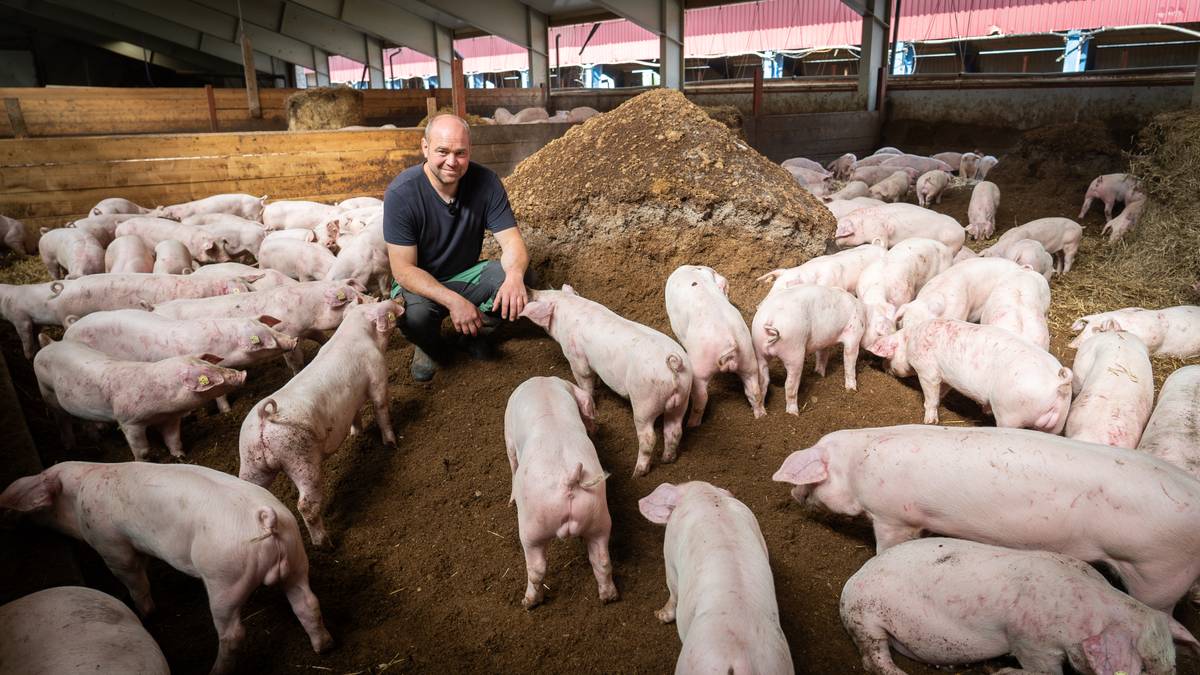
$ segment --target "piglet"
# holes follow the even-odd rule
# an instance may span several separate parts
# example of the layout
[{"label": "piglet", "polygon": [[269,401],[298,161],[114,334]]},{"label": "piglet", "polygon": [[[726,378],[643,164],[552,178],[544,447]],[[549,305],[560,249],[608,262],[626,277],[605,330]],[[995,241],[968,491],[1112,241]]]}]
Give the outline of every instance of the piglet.
[{"label": "piglet", "polygon": [[122,274],[137,273],[152,273],[155,262],[154,253],[139,237],[131,235],[115,238],[105,251],[105,272]]},{"label": "piglet", "polygon": [[51,279],[74,279],[86,275],[102,273],[104,269],[105,250],[95,238],[83,230],[63,227],[52,229],[42,228],[42,235],[38,243],[38,249],[43,263]]},{"label": "piglet", "polygon": [[830,349],[837,344],[842,344],[845,385],[846,390],[856,390],[856,366],[858,353],[865,326],[865,310],[861,302],[852,295],[840,289],[818,286],[802,285],[772,291],[760,304],[754,316],[751,332],[760,371],[760,381],[765,392],[769,381],[769,362],[776,357],[783,361],[787,373],[785,385],[786,412],[799,416],[798,393],[805,359],[808,353],[814,352],[816,372],[824,377]]},{"label": "piglet", "polygon": [[992,292],[997,279],[1021,269],[1015,262],[1001,258],[977,258],[958,262],[931,279],[922,287],[914,300],[900,308],[896,315],[902,326],[915,326],[926,320],[939,317],[970,321],[979,321],[984,304]]},{"label": "piglet", "polygon": [[346,199],[338,203],[336,206],[344,211],[373,206],[383,207],[383,201],[376,197],[362,196],[364,197],[355,197]]},{"label": "piglet", "polygon": [[1106,331],[1097,333],[1082,343],[1078,349],[1073,365],[1073,399],[1063,435],[1069,438],[1125,448],[1135,448],[1150,417],[1154,401],[1153,373],[1146,346],[1134,335],[1121,331]]},{"label": "piglet", "polygon": [[950,171],[959,171],[959,166],[963,153],[952,151],[946,151],[931,155],[931,158],[944,162],[950,167]]},{"label": "piglet", "polygon": [[909,185],[909,177],[907,173],[902,171],[895,171],[892,175],[872,185],[869,190],[869,196],[887,203],[894,203],[904,198],[908,191]]},{"label": "piglet", "polygon": [[1007,247],[1006,253],[1002,256],[1009,259],[1042,275],[1049,281],[1055,272],[1055,263],[1053,258],[1039,241],[1032,239],[1025,239],[1016,242]]},{"label": "piglet", "polygon": [[761,675],[789,675],[795,671],[787,641],[781,629],[768,551],[754,514],[728,491],[700,480],[677,485],[664,483],[638,502],[640,512],[652,523],[666,525],[663,550],[669,598],[655,616],[664,623],[675,622],[683,645],[676,666],[675,673],[755,673]]},{"label": "piglet", "polygon": [[799,266],[793,268],[777,269],[758,277],[757,281],[761,283],[772,283],[772,290],[803,284],[818,285],[841,288],[851,293],[856,291],[858,280],[864,269],[873,263],[882,259],[887,252],[885,248],[872,244],[865,244],[836,253],[813,258]]},{"label": "piglet", "polygon": [[17,479],[0,496],[0,511],[27,516],[36,523],[78,538],[94,548],[114,575],[125,585],[143,617],[154,611],[146,565],[150,556],[203,581],[220,645],[210,675],[232,672],[245,632],[240,616],[242,606],[258,586],[279,584],[318,654],[332,646],[332,638],[323,624],[319,602],[308,585],[308,561],[295,519],[289,510],[269,492],[224,473],[204,467],[178,464],[62,462],[34,476]]},{"label": "piglet", "polygon": [[979,159],[973,177],[978,180],[986,180],[987,174],[998,164],[998,160],[995,156],[989,155],[985,155]]},{"label": "piglet", "polygon": [[1068,218],[1051,217],[1038,219],[1010,229],[1003,234],[994,245],[980,252],[981,257],[1010,257],[1008,250],[1018,242],[1027,239],[1037,240],[1049,254],[1059,256],[1057,273],[1062,274],[1069,272],[1082,239],[1082,226]]},{"label": "piglet", "polygon": [[53,287],[60,282],[46,282],[48,283],[18,285],[0,284],[0,317],[12,324],[21,342],[24,356],[32,361],[37,350],[36,330],[37,326],[62,325],[62,319],[48,304],[54,293]]},{"label": "piglet", "polygon": [[170,671],[163,653],[136,615],[122,602],[103,592],[84,587],[64,586],[39,591],[0,606],[0,654],[4,654],[3,667],[9,673],[80,675],[87,673],[136,673],[140,675],[169,675]]},{"label": "piglet", "polygon": [[1200,366],[1193,365],[1180,368],[1171,373],[1161,387],[1156,405],[1137,446],[1138,450],[1168,462],[1200,480],[1200,376]]},{"label": "piglet", "polygon": [[311,281],[325,279],[336,260],[334,254],[327,248],[317,243],[312,243],[291,239],[272,239],[264,241],[259,251],[258,260],[262,269],[273,269],[299,281]]},{"label": "piglet", "polygon": [[139,216],[120,222],[115,231],[116,236],[134,235],[140,237],[147,246],[156,248],[162,241],[175,240],[187,248],[190,257],[200,262],[228,262],[229,256],[214,237],[202,229],[181,224],[172,220],[158,217]]},{"label": "piglet", "polygon": [[57,322],[60,326],[68,316],[80,317],[96,311],[145,308],[179,298],[200,298],[218,295],[248,293],[251,289],[243,278],[198,277],[171,275],[137,274],[112,274],[93,274],[79,279],[50,283],[51,295],[47,302],[50,310],[59,318]]},{"label": "piglet", "polygon": [[386,243],[384,239],[382,219],[379,219],[351,239],[347,239],[324,277],[329,280],[342,279],[352,279],[369,288],[376,287],[383,298],[388,295],[391,270],[389,262]]},{"label": "piglet", "polygon": [[841,247],[855,246],[864,243],[876,243],[887,248],[902,240],[916,237],[934,239],[946,245],[954,254],[962,247],[965,237],[964,229],[953,218],[916,205],[905,203],[896,203],[858,210],[839,219],[834,241]]},{"label": "piglet", "polygon": [[90,216],[99,216],[115,214],[148,214],[151,210],[143,207],[129,200],[121,198],[106,198],[97,203],[90,211]]},{"label": "piglet", "polygon": [[674,462],[682,435],[683,423],[693,379],[691,364],[683,348],[669,337],[653,329],[623,318],[600,304],[580,297],[570,285],[564,285],[560,291],[534,291],[521,315],[544,329],[561,347],[577,383],[583,391],[592,397],[597,375],[612,391],[631,401],[638,440],[638,457],[633,476],[641,476],[649,472],[652,452],[656,444],[654,421],[662,415],[664,440],[663,463]]},{"label": "piglet", "polygon": [[979,320],[981,324],[1002,328],[1048,352],[1050,339],[1047,318],[1050,302],[1050,288],[1044,277],[1029,269],[1021,269],[1004,273],[999,277],[981,308]]},{"label": "piglet", "polygon": [[1160,310],[1149,310],[1141,308],[1128,308],[1081,317],[1071,325],[1071,330],[1079,333],[1068,346],[1076,349],[1098,331],[1126,331],[1138,337],[1146,346],[1151,356],[1169,356],[1179,358],[1190,358],[1200,355],[1200,306],[1184,305]]},{"label": "piglet", "polygon": [[1103,203],[1106,222],[1112,219],[1113,208],[1116,202],[1127,202],[1132,194],[1137,194],[1137,180],[1131,174],[1123,173],[1114,173],[1099,176],[1092,181],[1085,193],[1084,201],[1078,218],[1083,220],[1095,199],[1100,199]]},{"label": "piglet", "polygon": [[804,157],[796,157],[782,161],[781,166],[785,168],[796,167],[815,172],[823,176],[828,176],[831,172],[819,163]]},{"label": "piglet", "polygon": [[932,319],[880,339],[868,350],[889,361],[889,372],[901,377],[917,375],[924,397],[924,423],[936,425],[943,385],[949,386],[984,406],[984,410],[994,415],[998,427],[1030,428],[1055,434],[1062,432],[1070,406],[1072,371],[1062,366],[1051,354],[1002,328],[972,324],[952,319]]},{"label": "piglet", "polygon": [[261,224],[238,217],[226,214],[210,214],[206,223],[194,226],[210,235],[226,253],[229,257],[244,255],[256,257],[267,232]]},{"label": "piglet", "polygon": [[23,256],[28,254],[28,250],[26,244],[26,226],[22,221],[12,218],[6,216],[0,215],[0,240],[7,248],[16,253]]},{"label": "piglet", "polygon": [[594,426],[594,406],[591,397],[578,387],[556,377],[534,377],[519,385],[509,398],[505,413],[505,444],[512,474],[511,502],[516,504],[520,540],[524,551],[527,569],[527,585],[522,604],[527,610],[536,607],[543,599],[543,582],[547,568],[546,545],[554,538],[579,537],[586,543],[601,602],[607,602],[617,599],[608,547],[612,523],[606,500],[606,480],[609,475],[601,466],[587,430]]},{"label": "piglet", "polygon": [[857,159],[855,155],[851,153],[846,153],[827,164],[826,169],[838,180],[845,180],[849,177],[853,170]]},{"label": "piglet", "polygon": [[973,239],[977,240],[990,238],[995,230],[995,216],[1000,200],[1000,191],[996,184],[988,181],[981,181],[975,185],[968,209],[968,224],[966,229]]},{"label": "piglet", "polygon": [[259,221],[262,217],[267,196],[256,197],[248,194],[220,194],[193,201],[169,206],[160,206],[151,213],[155,216],[179,221],[201,214],[228,214],[238,216],[253,221]]},{"label": "piglet", "polygon": [[[871,207],[884,205],[884,202],[868,196],[852,197],[848,199],[835,199],[826,203],[826,208],[839,220],[849,214],[859,210]],[[866,185],[858,181],[855,181],[849,185],[859,184]],[[882,242],[882,237],[880,237],[878,242]]]},{"label": "piglet", "polygon": [[337,206],[302,200],[285,200],[273,202],[265,206],[262,215],[262,221],[267,228],[272,230],[293,229],[312,229],[338,216],[343,209]]},{"label": "piglet", "polygon": [[869,197],[870,193],[870,186],[866,183],[862,181],[849,181],[838,191],[824,197],[824,201],[828,202],[842,200],[848,200],[857,197]]},{"label": "piglet", "polygon": [[980,160],[981,158],[979,154],[972,152],[962,153],[960,158],[958,171],[960,177],[968,179],[975,178]]},{"label": "piglet", "polygon": [[916,185],[916,192],[918,199],[918,204],[923,207],[927,207],[931,203],[941,203],[943,194],[950,181],[950,173],[940,170],[932,170],[921,175],[918,179]]},{"label": "piglet", "polygon": [[902,154],[894,157],[890,157],[879,165],[888,168],[903,168],[912,169],[917,176],[930,171],[938,170],[948,172],[952,170],[951,166],[945,162],[931,157],[909,154]]},{"label": "piglet", "polygon": [[1144,673],[1148,675],[1173,675],[1176,671],[1175,642],[1196,652],[1200,645],[1182,624],[1117,590],[1096,570],[1071,556],[1041,551],[1021,551],[956,539],[932,538],[904,542],[871,559],[844,584],[840,604],[841,620],[862,654],[864,668],[871,673],[902,673],[891,657],[889,644],[918,661],[945,668],[1013,654],[1025,672],[1060,673],[1064,659],[1079,673]]},{"label": "piglet", "polygon": [[124,221],[140,216],[140,214],[110,214],[89,217],[80,219],[67,223],[64,227],[77,229],[86,232],[95,238],[106,250],[116,238],[116,228]]},{"label": "piglet", "polygon": [[254,406],[243,422],[239,438],[240,478],[267,488],[282,470],[296,486],[299,496],[297,507],[307,526],[314,545],[323,547],[331,544],[321,513],[325,495],[320,462],[336,451],[348,434],[357,432],[361,425],[361,408],[369,398],[385,445],[396,445],[389,414],[388,371],[384,353],[403,306],[389,300],[376,303],[360,304],[347,311],[341,324],[310,364],[278,390]]},{"label": "piglet", "polygon": [[240,278],[249,283],[253,291],[260,291],[298,284],[297,281],[277,271],[268,269],[260,269],[240,263],[228,262],[200,266],[193,274],[197,278],[210,277],[218,277],[226,279],[233,279]]},{"label": "piglet", "polygon": [[665,290],[666,309],[673,332],[685,348],[692,367],[691,412],[687,423],[689,427],[699,426],[707,404],[709,382],[719,372],[737,373],[742,382],[745,395],[749,401],[756,419],[766,415],[763,405],[764,393],[759,377],[759,368],[750,332],[741,313],[727,298],[728,281],[709,266],[680,266],[668,277]]},{"label": "piglet", "polygon": [[1109,244],[1114,243],[1118,241],[1133,227],[1137,224],[1146,205],[1147,201],[1146,196],[1136,193],[1137,197],[1131,196],[1127,199],[1125,206],[1118,216],[1108,221],[1102,229],[1101,234],[1109,233]]},{"label": "piglet", "polygon": [[71,341],[54,342],[43,334],[39,336],[42,348],[34,358],[33,364],[42,398],[58,417],[65,447],[71,450],[75,444],[68,414],[92,422],[115,422],[121,428],[136,460],[147,460],[151,449],[146,430],[152,427],[160,432],[172,457],[183,457],[180,421],[189,412],[220,396],[225,395],[244,384],[246,372],[218,366],[222,358],[209,354],[173,357],[150,363],[134,362],[111,357],[82,343]]},{"label": "piglet", "polygon": [[159,242],[154,248],[155,260],[153,270],[153,274],[189,274],[201,266],[193,258],[188,248],[178,240],[168,239]]}]

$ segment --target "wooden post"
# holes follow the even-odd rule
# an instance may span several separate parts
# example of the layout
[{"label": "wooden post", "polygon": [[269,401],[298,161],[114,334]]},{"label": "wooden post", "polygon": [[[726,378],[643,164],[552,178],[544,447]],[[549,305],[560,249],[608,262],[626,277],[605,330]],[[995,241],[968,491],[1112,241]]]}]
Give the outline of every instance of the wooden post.
[{"label": "wooden post", "polygon": [[14,137],[20,139],[29,137],[29,135],[18,98],[5,98],[5,105]]},{"label": "wooden post", "polygon": [[435,96],[431,96],[426,98],[427,117],[432,118],[436,113],[438,108],[437,104],[437,100]]},{"label": "wooden post", "polygon": [[754,71],[752,106],[752,115],[756,117],[763,113],[764,83],[763,72],[760,64]]},{"label": "wooden post", "polygon": [[212,85],[205,85],[205,90],[207,101],[209,115],[210,127],[211,132],[218,132],[218,122],[216,110],[214,93]]},{"label": "wooden post", "polygon": [[466,98],[462,59],[454,58],[452,61],[452,105],[455,113],[460,117],[465,118],[466,114]]},{"label": "wooden post", "polygon": [[252,119],[261,119],[262,115],[256,72],[254,62],[254,55],[249,36],[242,30],[241,39],[241,44],[249,114]]}]

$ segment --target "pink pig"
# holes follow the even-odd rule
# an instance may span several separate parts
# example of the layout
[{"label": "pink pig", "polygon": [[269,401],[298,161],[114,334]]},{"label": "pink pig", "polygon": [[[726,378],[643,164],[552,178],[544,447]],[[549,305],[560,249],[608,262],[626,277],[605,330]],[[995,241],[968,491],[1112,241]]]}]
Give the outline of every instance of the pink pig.
[{"label": "pink pig", "polygon": [[1052,217],[1038,219],[1010,229],[1003,234],[994,245],[980,252],[981,257],[1009,257],[1008,249],[1017,242],[1027,239],[1033,239],[1042,244],[1044,249],[1051,255],[1060,254],[1058,274],[1068,273],[1082,240],[1083,228],[1078,223],[1066,218]]},{"label": "pink pig", "polygon": [[39,345],[36,339],[36,330],[37,326],[62,325],[62,319],[49,305],[49,301],[53,295],[53,287],[61,282],[46,282],[48,283],[17,285],[0,284],[0,317],[12,324],[21,342],[24,355],[28,359],[33,359]]},{"label": "pink pig", "polygon": [[51,296],[48,300],[49,309],[57,316],[59,326],[69,316],[81,317],[96,311],[144,308],[180,298],[200,298],[219,295],[247,293],[252,289],[242,278],[197,277],[170,275],[138,274],[112,274],[90,275],[78,279],[51,283]]},{"label": "pink pig", "polygon": [[909,177],[907,173],[900,171],[896,171],[889,177],[872,185],[869,190],[869,196],[887,203],[893,203],[902,199],[907,195],[909,187]]},{"label": "pink pig", "polygon": [[318,654],[332,647],[332,639],[322,621],[319,603],[308,584],[308,561],[295,520],[290,511],[269,492],[221,472],[200,466],[120,463],[62,462],[34,476],[18,479],[0,495],[0,510],[27,515],[35,522],[83,540],[96,550],[114,575],[125,585],[143,617],[154,610],[147,573],[148,558],[154,557],[187,574],[203,580],[220,644],[210,675],[232,672],[245,632],[240,616],[242,606],[258,586],[279,584]]},{"label": "pink pig", "polygon": [[347,239],[326,274],[326,279],[353,279],[364,286],[377,288],[382,297],[387,297],[390,285],[391,273],[386,244],[383,234],[382,220],[377,220],[351,239]]},{"label": "pink pig", "polygon": [[727,280],[710,267],[698,266],[680,266],[668,277],[665,290],[665,303],[672,330],[687,351],[687,356],[692,367],[691,410],[687,426],[699,426],[707,404],[709,382],[719,372],[737,373],[742,382],[745,395],[749,401],[756,419],[766,414],[763,404],[765,394],[759,379],[759,366],[749,330],[741,313],[727,298]]},{"label": "pink pig", "polygon": [[978,164],[981,158],[979,154],[972,152],[962,153],[960,158],[958,170],[959,176],[970,180],[976,176]]},{"label": "pink pig", "polygon": [[941,203],[943,193],[949,184],[950,180],[950,174],[942,170],[932,170],[921,175],[918,179],[916,185],[916,190],[919,206],[926,207],[932,203]]},{"label": "pink pig", "polygon": [[42,398],[58,417],[65,446],[70,450],[75,445],[70,420],[64,413],[92,422],[116,422],[123,432],[136,460],[147,460],[151,449],[146,430],[152,426],[159,430],[172,456],[183,457],[180,422],[187,413],[241,386],[245,380],[245,372],[217,366],[222,358],[209,354],[172,357],[151,363],[128,361],[111,357],[79,342],[69,341],[53,342],[43,334],[39,336],[42,348],[35,357],[33,363]]},{"label": "pink pig", "polygon": [[121,198],[106,198],[97,203],[89,212],[91,216],[100,216],[116,214],[148,214],[151,210],[143,207],[131,201]]},{"label": "pink pig", "polygon": [[374,206],[383,207],[383,201],[376,197],[363,196],[365,197],[355,197],[344,200],[338,203],[337,207],[345,211]]},{"label": "pink pig", "polygon": [[580,388],[556,377],[534,377],[519,385],[509,398],[505,412],[505,444],[512,474],[511,502],[516,504],[519,532],[527,567],[527,585],[522,605],[529,610],[542,602],[547,544],[554,538],[579,537],[585,541],[602,603],[617,599],[618,593],[613,581],[608,545],[612,525],[606,498],[606,480],[609,474],[603,470],[587,431],[594,426],[594,406],[591,398]]},{"label": "pink pig", "polygon": [[683,348],[673,340],[660,332],[621,317],[600,304],[580,297],[570,285],[564,285],[560,291],[534,291],[521,315],[543,328],[561,346],[577,384],[592,397],[597,376],[614,392],[631,401],[639,448],[634,477],[649,473],[652,452],[656,444],[654,421],[662,415],[664,440],[663,463],[674,462],[682,435],[683,423],[693,379],[691,364]]},{"label": "pink pig", "polygon": [[199,268],[199,264],[193,258],[187,247],[181,242],[172,239],[168,239],[159,242],[154,248],[155,260],[153,270],[153,274],[188,274]]},{"label": "pink pig", "polygon": [[1103,202],[1106,222],[1112,219],[1113,208],[1116,202],[1127,202],[1132,194],[1136,194],[1137,181],[1131,174],[1123,173],[1114,173],[1099,176],[1092,181],[1085,193],[1084,201],[1078,218],[1083,219],[1087,213],[1093,201],[1098,198]]},{"label": "pink pig", "polygon": [[989,172],[998,164],[998,159],[994,156],[990,155],[986,155],[979,159],[973,177],[978,180],[985,180]]},{"label": "pink pig", "polygon": [[332,545],[321,516],[324,497],[321,463],[325,457],[336,452],[346,437],[362,428],[361,409],[368,398],[372,403],[384,444],[395,446],[396,442],[389,415],[388,370],[384,354],[397,320],[403,313],[403,307],[390,300],[381,302],[357,305],[346,312],[342,323],[310,364],[278,390],[254,406],[243,422],[239,438],[240,478],[265,488],[269,487],[281,470],[295,484],[299,494],[297,507],[308,529],[314,545],[322,547]]},{"label": "pink pig", "polygon": [[93,216],[69,222],[65,227],[84,231],[93,236],[106,250],[116,238],[116,229],[120,223],[139,216],[139,214],[112,214],[108,215]]},{"label": "pink pig", "polygon": [[901,377],[917,376],[924,396],[924,422],[929,425],[938,423],[938,409],[944,385],[955,389],[983,406],[985,411],[994,415],[998,427],[1029,428],[1057,434],[1062,431],[1070,407],[1072,371],[1062,366],[1051,354],[1002,328],[977,325],[951,319],[932,319],[882,338],[869,348],[872,353],[889,360],[889,372]]},{"label": "pink pig", "polygon": [[267,232],[262,225],[236,216],[221,214],[219,218],[210,218],[210,222],[194,226],[212,237],[224,250],[228,256],[247,254],[257,257],[259,249],[265,237]]},{"label": "pink pig", "polygon": [[1068,344],[1076,349],[1098,331],[1128,331],[1140,339],[1147,347],[1151,356],[1170,356],[1178,358],[1190,358],[1200,355],[1200,306],[1184,305],[1160,310],[1150,310],[1139,308],[1129,308],[1081,317],[1071,325],[1072,331],[1083,331]]},{"label": "pink pig", "polygon": [[915,300],[901,307],[897,314],[902,326],[915,326],[928,319],[941,317],[966,321],[979,321],[984,304],[990,295],[998,278],[1021,269],[1015,262],[1001,258],[977,258],[962,261],[953,265],[927,282],[920,290]]},{"label": "pink pig", "polygon": [[162,218],[180,221],[190,217],[202,214],[228,214],[238,216],[253,221],[259,221],[262,217],[267,196],[256,197],[248,194],[221,194],[172,206],[160,206],[151,213]]},{"label": "pink pig", "polygon": [[915,169],[905,167],[865,166],[861,160],[850,176],[850,181],[862,181],[872,186],[892,176],[898,171],[902,171],[906,173],[910,183],[915,181],[919,174]]},{"label": "pink pig", "polygon": [[[835,199],[826,203],[826,207],[838,220],[853,212],[866,208],[877,206],[882,206],[886,202],[867,196],[851,197],[847,199]],[[857,184],[866,185],[859,181],[854,181],[851,185]]]},{"label": "pink pig", "polygon": [[1197,414],[1197,406],[1200,401],[1200,366],[1193,365],[1176,369],[1164,382],[1158,396],[1158,401],[1137,446],[1138,450],[1168,462],[1200,480],[1200,418]]},{"label": "pink pig", "polygon": [[200,262],[221,262],[228,261],[229,257],[216,238],[199,228],[185,225],[168,219],[157,217],[140,216],[120,222],[115,232],[117,236],[133,235],[139,236],[148,247],[157,247],[160,242],[168,240],[176,240],[186,247],[191,257]]},{"label": "pink pig", "polygon": [[38,243],[38,249],[43,263],[51,279],[73,279],[87,275],[104,272],[104,263],[105,249],[97,240],[85,231],[65,227],[52,229],[42,228],[42,235]]},{"label": "pink pig", "polygon": [[1120,240],[1128,230],[1135,226],[1139,220],[1147,202],[1147,198],[1140,193],[1135,193],[1126,200],[1125,206],[1118,216],[1108,221],[1102,229],[1100,234],[1110,233],[1109,244]]},{"label": "pink pig", "polygon": [[917,237],[933,239],[942,242],[955,254],[962,247],[965,237],[964,229],[952,218],[913,204],[895,203],[855,211],[838,220],[835,241],[842,248],[867,243],[877,243],[887,248],[905,239]]},{"label": "pink pig", "polygon": [[677,485],[664,483],[638,502],[640,512],[652,523],[666,525],[663,550],[669,598],[655,616],[664,623],[676,622],[682,646],[675,673],[755,673],[759,675],[789,675],[795,671],[787,641],[782,631],[767,547],[753,512],[727,491],[700,480]]},{"label": "pink pig", "polygon": [[977,240],[990,238],[995,230],[995,216],[1000,200],[1000,190],[993,182],[981,181],[976,184],[973,190],[968,210],[968,224],[966,229],[973,239]]},{"label": "pink pig", "polygon": [[259,251],[258,260],[262,269],[273,269],[300,281],[311,281],[325,279],[336,258],[324,245],[291,239],[272,239],[264,242]]},{"label": "pink pig", "polygon": [[833,254],[815,257],[797,267],[773,270],[757,278],[760,283],[772,283],[772,290],[803,284],[818,285],[840,288],[852,293],[856,291],[858,280],[864,269],[873,263],[882,259],[887,252],[883,247],[872,244],[864,244]]},{"label": "pink pig", "polygon": [[846,180],[854,170],[857,158],[853,153],[846,153],[827,164],[826,169],[838,180]]},{"label": "pink pig", "polygon": [[1048,253],[1041,243],[1033,239],[1023,239],[1007,247],[1006,253],[1002,256],[1015,262],[1022,267],[1026,267],[1043,275],[1048,282],[1053,277],[1055,264],[1053,257]]},{"label": "pink pig", "polygon": [[336,206],[310,201],[296,200],[275,201],[267,205],[262,214],[262,221],[267,228],[272,230],[289,229],[312,229],[317,226],[325,223],[339,215],[344,210]]},{"label": "pink pig", "polygon": [[882,162],[880,166],[891,168],[908,168],[916,171],[918,176],[923,173],[936,170],[948,172],[952,170],[951,166],[945,162],[931,157],[909,154],[904,154],[891,157]]},{"label": "pink pig", "polygon": [[1200,575],[1200,483],[1178,468],[1143,453],[1067,439],[1035,431],[984,427],[958,428],[913,425],[837,431],[823,436],[814,447],[790,454],[772,479],[796,485],[791,494],[800,502],[813,502],[841,515],[866,515],[872,520],[878,552],[928,532],[1002,546],[1057,552],[1088,562],[1105,562],[1122,580],[1130,595],[1156,609],[1169,612]]},{"label": "pink pig", "polygon": [[155,261],[154,254],[139,237],[131,235],[115,238],[105,251],[105,272],[122,274],[135,273],[152,273]]},{"label": "pink pig", "polygon": [[931,538],[904,542],[871,559],[845,583],[840,599],[841,619],[862,654],[864,667],[869,673],[902,673],[890,656],[889,644],[919,661],[943,668],[1013,654],[1025,673],[1060,673],[1065,658],[1077,672],[1110,675],[1116,672],[1175,675],[1175,642],[1196,652],[1200,645],[1182,624],[1113,588],[1104,576],[1085,563],[1065,555],[1040,551],[1021,551],[956,539]]},{"label": "pink pig", "polygon": [[769,382],[769,363],[774,358],[781,358],[786,369],[785,394],[787,413],[799,416],[798,394],[805,358],[809,352],[814,352],[816,373],[824,377],[831,348],[840,343],[843,347],[844,384],[847,390],[856,390],[856,364],[866,320],[863,304],[852,295],[840,289],[820,286],[802,285],[772,291],[760,304],[754,316],[751,331],[760,370],[760,378],[764,392]]},{"label": "pink pig", "polygon": [[999,277],[980,310],[980,323],[1004,329],[1048,352],[1050,342],[1047,318],[1051,297],[1048,282],[1033,270],[1023,269],[1006,273]]},{"label": "pink pig", "polygon": [[1153,409],[1154,397],[1153,373],[1146,346],[1134,335],[1121,331],[1107,331],[1094,334],[1079,347],[1073,365],[1073,392],[1075,396],[1063,434],[1069,438],[1125,448],[1136,448]]},{"label": "pink pig", "polygon": [[253,290],[260,291],[297,284],[298,282],[278,271],[267,269],[260,269],[239,263],[229,262],[201,266],[192,274],[197,277],[206,277],[213,276],[228,279],[241,277],[250,284]]},{"label": "pink pig", "polygon": [[856,180],[848,182],[838,191],[824,197],[824,201],[828,202],[842,200],[848,200],[857,197],[869,197],[870,186],[866,182]]},{"label": "pink pig", "polygon": [[963,153],[952,151],[947,151],[931,155],[931,158],[944,162],[949,166],[951,172],[958,171],[960,162],[963,155]]}]

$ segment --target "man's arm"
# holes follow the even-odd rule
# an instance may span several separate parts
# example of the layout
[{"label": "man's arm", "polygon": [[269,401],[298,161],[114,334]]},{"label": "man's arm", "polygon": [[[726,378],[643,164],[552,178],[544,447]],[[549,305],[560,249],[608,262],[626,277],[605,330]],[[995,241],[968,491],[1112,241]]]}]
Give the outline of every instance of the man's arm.
[{"label": "man's arm", "polygon": [[523,280],[529,261],[527,249],[518,228],[512,227],[493,234],[502,249],[501,264],[506,276],[496,295],[495,310],[505,319],[516,322],[527,301],[527,290]]},{"label": "man's arm", "polygon": [[451,290],[440,283],[430,274],[417,266],[418,255],[416,246],[402,246],[388,243],[387,247],[390,265],[393,277],[406,290],[429,299],[449,309],[452,322],[456,331],[473,336],[477,334],[482,325],[482,316],[478,308],[463,296]]}]

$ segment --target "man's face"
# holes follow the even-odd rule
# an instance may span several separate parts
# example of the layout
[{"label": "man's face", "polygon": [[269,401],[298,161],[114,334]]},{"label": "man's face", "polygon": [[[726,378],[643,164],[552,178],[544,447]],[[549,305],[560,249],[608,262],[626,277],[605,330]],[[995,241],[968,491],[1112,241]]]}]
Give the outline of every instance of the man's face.
[{"label": "man's face", "polygon": [[467,170],[470,156],[470,143],[469,136],[461,124],[453,119],[440,119],[435,121],[435,126],[430,129],[429,138],[422,140],[422,152],[430,169],[429,173],[440,183],[445,186],[455,185]]}]

